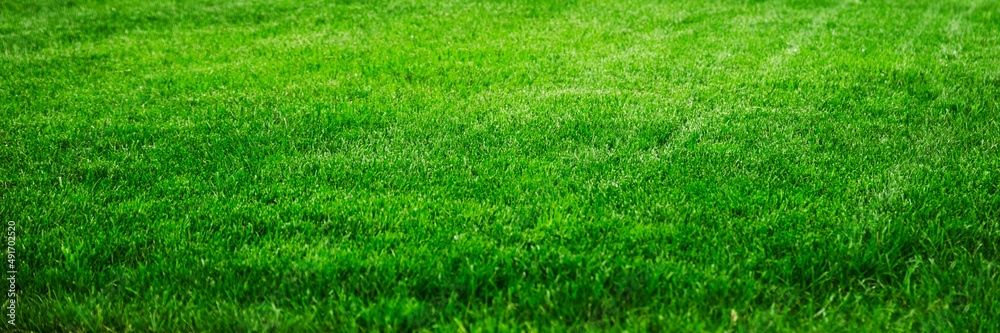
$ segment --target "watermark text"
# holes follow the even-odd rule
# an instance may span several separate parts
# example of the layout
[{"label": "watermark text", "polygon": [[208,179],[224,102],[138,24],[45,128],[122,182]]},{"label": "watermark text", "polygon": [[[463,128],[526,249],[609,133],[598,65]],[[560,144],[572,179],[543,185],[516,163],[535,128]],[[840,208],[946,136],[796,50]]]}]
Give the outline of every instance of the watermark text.
[{"label": "watermark text", "polygon": [[16,325],[15,321],[16,315],[16,281],[17,275],[16,254],[15,250],[16,240],[16,223],[8,220],[6,228],[7,231],[6,235],[7,261],[7,277],[6,279],[9,284],[7,295],[7,300],[4,304],[3,310],[9,319],[7,322],[10,325]]}]

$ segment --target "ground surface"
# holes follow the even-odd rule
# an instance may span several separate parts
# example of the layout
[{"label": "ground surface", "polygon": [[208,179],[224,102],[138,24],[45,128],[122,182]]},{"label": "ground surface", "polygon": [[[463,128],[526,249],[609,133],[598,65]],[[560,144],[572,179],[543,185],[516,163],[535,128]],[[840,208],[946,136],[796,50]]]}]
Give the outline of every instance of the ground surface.
[{"label": "ground surface", "polygon": [[1000,313],[1000,111],[1000,4],[996,1],[487,1],[311,2],[252,0],[228,3],[201,1],[0,1],[0,219],[17,222],[17,328],[40,331],[195,331],[232,329],[252,331],[554,329],[824,330],[997,330]]}]

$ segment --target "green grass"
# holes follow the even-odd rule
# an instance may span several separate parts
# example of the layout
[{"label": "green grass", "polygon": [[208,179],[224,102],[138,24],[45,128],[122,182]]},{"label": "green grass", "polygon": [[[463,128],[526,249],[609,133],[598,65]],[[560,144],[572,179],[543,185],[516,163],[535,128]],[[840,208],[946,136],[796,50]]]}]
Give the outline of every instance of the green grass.
[{"label": "green grass", "polygon": [[94,1],[0,0],[0,220],[17,222],[18,326],[2,323],[3,331],[73,332],[522,330],[889,331],[998,331],[1000,322],[1000,1],[879,1],[464,1]]}]

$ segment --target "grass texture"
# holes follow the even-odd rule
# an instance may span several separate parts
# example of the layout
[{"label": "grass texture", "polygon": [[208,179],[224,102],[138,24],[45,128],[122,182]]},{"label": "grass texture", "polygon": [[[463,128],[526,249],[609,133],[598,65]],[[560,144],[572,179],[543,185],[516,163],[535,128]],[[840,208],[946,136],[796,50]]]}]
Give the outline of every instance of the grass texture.
[{"label": "grass texture", "polygon": [[386,1],[186,0],[170,1],[0,0],[0,219],[17,222],[18,323],[2,330],[48,332],[377,331],[998,331],[1000,323],[1000,4],[997,0],[493,1],[441,0]]}]

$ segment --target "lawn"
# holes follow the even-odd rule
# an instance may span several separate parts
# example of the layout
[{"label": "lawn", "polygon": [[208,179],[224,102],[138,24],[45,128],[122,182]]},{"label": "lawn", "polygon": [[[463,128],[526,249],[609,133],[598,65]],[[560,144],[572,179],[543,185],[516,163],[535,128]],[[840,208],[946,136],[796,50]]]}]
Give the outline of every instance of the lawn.
[{"label": "lawn", "polygon": [[0,324],[3,332],[388,331],[1000,331],[1000,0],[500,1],[438,0],[389,1],[187,0],[168,1],[0,0],[0,216],[15,244],[8,259],[16,289],[16,319]]}]

